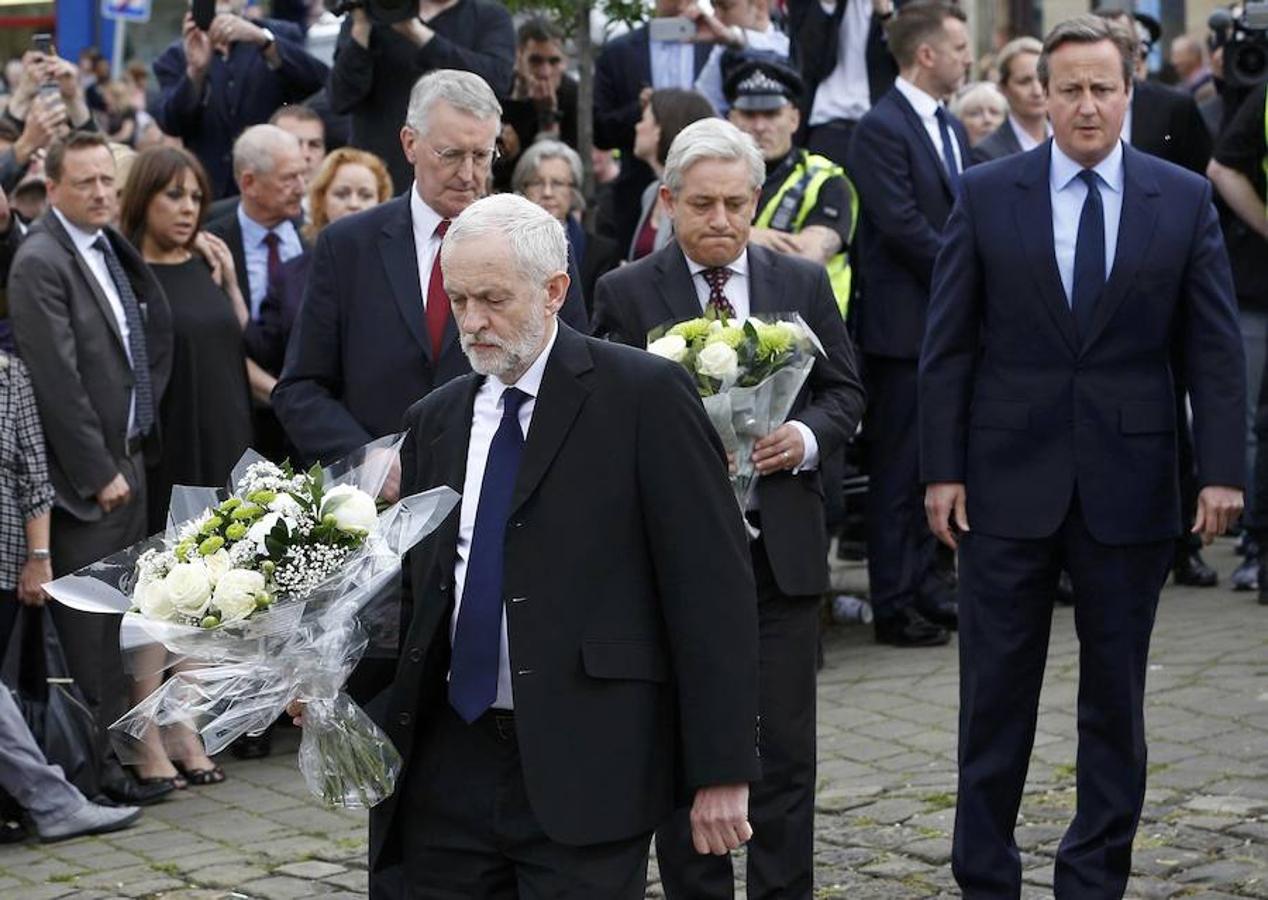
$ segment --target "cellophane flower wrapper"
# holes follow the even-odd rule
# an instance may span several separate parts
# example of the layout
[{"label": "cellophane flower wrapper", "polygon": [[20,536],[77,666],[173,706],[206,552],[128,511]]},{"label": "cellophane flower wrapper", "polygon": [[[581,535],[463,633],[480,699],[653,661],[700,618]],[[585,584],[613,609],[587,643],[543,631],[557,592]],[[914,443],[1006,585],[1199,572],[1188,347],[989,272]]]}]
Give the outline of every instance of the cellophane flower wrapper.
[{"label": "cellophane flower wrapper", "polygon": [[[778,313],[727,321],[711,315],[659,327],[648,334],[648,349],[683,365],[693,378],[709,419],[735,462],[730,481],[741,510],[749,509],[759,476],[752,458],[755,443],[785,422],[814,365],[815,357],[824,353],[820,341],[798,313]],[[761,346],[761,333],[772,326],[786,325],[789,342],[774,352]],[[734,355],[708,349],[720,343],[730,345]]]},{"label": "cellophane flower wrapper", "polygon": [[[141,555],[177,543],[183,526],[229,498],[248,470],[263,458],[249,450],[233,471],[228,489],[178,487],[174,489],[166,531],[46,586],[53,598],[82,611],[123,614],[119,636],[126,666],[134,677],[158,674],[182,662],[162,686],[111,726],[111,738],[124,763],[141,762],[144,736],[157,726],[170,758],[179,758],[191,750],[180,726],[198,733],[208,755],[217,754],[240,736],[263,732],[294,699],[306,703],[305,724],[299,755],[301,770],[312,793],[331,806],[369,807],[392,793],[401,761],[387,737],[341,689],[367,648],[377,620],[399,621],[399,581],[402,555],[438,527],[457,502],[458,494],[445,486],[404,498],[378,513],[375,529],[328,576],[296,593],[279,595],[271,604],[240,621],[206,627],[156,619],[137,612],[133,599]],[[386,480],[404,437],[393,435],[375,441],[322,471],[325,492],[346,484],[375,497]]]}]

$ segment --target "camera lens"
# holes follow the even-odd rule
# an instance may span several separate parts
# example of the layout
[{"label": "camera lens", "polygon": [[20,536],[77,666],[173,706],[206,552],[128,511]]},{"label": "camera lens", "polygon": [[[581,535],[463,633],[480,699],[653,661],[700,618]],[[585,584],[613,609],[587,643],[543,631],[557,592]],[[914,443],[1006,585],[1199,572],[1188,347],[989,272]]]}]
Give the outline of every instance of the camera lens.
[{"label": "camera lens", "polygon": [[1268,69],[1268,49],[1262,45],[1252,44],[1246,44],[1238,48],[1238,51],[1230,62],[1238,80],[1243,83],[1252,84],[1258,83],[1263,77]]}]

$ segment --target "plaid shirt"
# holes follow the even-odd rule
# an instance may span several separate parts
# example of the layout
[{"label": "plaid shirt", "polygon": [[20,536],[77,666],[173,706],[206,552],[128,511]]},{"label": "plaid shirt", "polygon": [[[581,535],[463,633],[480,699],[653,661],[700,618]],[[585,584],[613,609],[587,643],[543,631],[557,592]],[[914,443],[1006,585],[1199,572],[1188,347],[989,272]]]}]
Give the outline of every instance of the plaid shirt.
[{"label": "plaid shirt", "polygon": [[20,360],[0,350],[0,590],[13,590],[27,555],[25,522],[51,511],[54,499],[54,490],[49,481],[44,440],[34,396],[26,369]]}]

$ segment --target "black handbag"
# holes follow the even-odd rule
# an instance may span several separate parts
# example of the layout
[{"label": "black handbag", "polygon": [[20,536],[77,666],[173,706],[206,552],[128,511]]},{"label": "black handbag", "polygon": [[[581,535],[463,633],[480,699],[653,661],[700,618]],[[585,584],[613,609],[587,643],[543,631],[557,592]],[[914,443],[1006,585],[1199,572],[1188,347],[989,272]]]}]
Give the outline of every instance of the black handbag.
[{"label": "black handbag", "polygon": [[11,691],[33,736],[49,763],[60,766],[66,779],[88,797],[99,795],[100,758],[95,717],[70,675],[51,614],[46,607],[37,608],[24,606],[20,611],[0,669],[0,678]]}]

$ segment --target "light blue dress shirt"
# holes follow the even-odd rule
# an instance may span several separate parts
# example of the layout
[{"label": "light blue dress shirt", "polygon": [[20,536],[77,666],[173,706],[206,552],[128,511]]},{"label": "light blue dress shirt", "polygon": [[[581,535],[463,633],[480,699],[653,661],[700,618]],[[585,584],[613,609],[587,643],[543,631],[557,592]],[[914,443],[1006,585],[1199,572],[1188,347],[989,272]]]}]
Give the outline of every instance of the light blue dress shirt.
[{"label": "light blue dress shirt", "polygon": [[[1054,248],[1060,276],[1068,304],[1072,296],[1076,245],[1080,218],[1088,189],[1084,181],[1078,177],[1085,168],[1062,152],[1054,140],[1051,144],[1050,192],[1053,215]],[[1107,281],[1114,265],[1124,192],[1123,146],[1121,140],[1106,158],[1094,167],[1102,199],[1106,245],[1106,275]]]},{"label": "light blue dress shirt", "polygon": [[683,42],[666,42],[650,40],[650,68],[653,89],[680,88],[688,91],[694,87],[695,78],[694,61],[696,44]]},{"label": "light blue dress shirt", "polygon": [[[268,288],[268,247],[263,240],[270,230],[249,217],[239,202],[237,209],[237,217],[241,228],[250,294],[248,301],[252,321],[258,320],[261,305]],[[280,237],[279,253],[283,263],[303,253],[303,247],[293,223],[289,219],[271,230]]]}]

